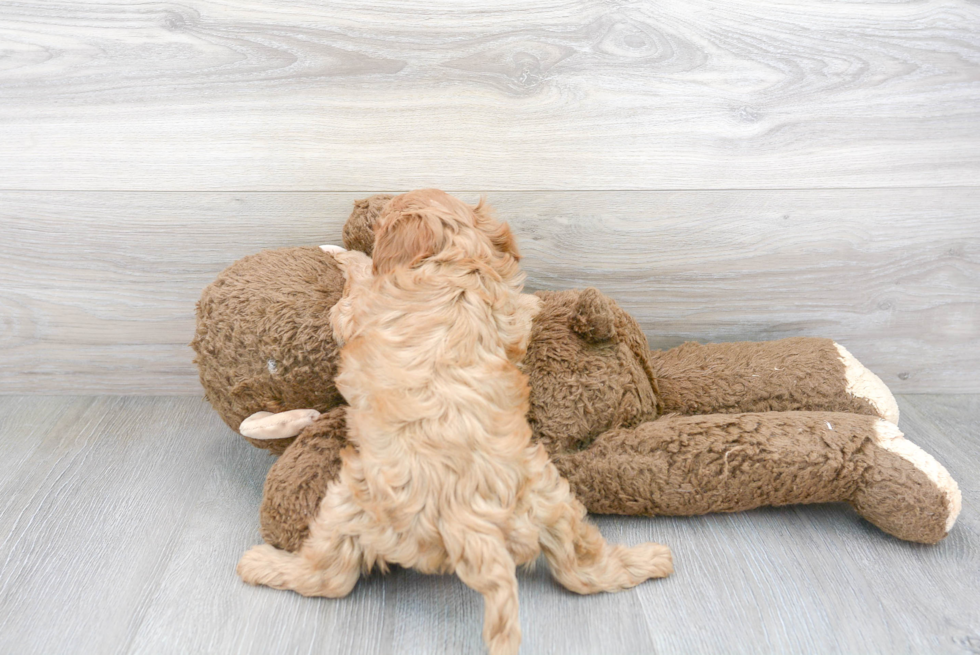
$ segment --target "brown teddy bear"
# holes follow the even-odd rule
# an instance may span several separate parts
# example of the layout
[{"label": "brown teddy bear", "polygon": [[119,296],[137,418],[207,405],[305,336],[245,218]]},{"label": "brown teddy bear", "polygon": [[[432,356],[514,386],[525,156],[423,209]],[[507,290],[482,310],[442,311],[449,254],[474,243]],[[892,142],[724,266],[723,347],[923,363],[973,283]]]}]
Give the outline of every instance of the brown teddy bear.
[{"label": "brown teddy bear", "polygon": [[[686,344],[667,351],[651,351],[638,323],[613,301],[591,287],[582,291],[538,291],[542,304],[523,366],[531,385],[530,425],[580,499],[591,512],[642,515],[691,515],[799,503],[847,501],[867,520],[900,539],[929,543],[940,541],[954,524],[962,501],[956,484],[937,460],[903,437],[897,426],[898,408],[886,385],[840,346],[825,338],[796,338],[760,343]],[[261,511],[261,535],[269,543],[285,550],[298,550],[328,484],[340,472],[340,452],[346,445],[343,400],[333,384],[339,354],[329,326],[328,311],[340,296],[345,280],[327,246],[265,251],[234,263],[204,290],[197,308],[197,331],[192,343],[206,396],[227,424],[253,444],[281,456],[267,474]],[[345,247],[371,253],[374,221],[390,195],[357,201],[343,232]]]}]

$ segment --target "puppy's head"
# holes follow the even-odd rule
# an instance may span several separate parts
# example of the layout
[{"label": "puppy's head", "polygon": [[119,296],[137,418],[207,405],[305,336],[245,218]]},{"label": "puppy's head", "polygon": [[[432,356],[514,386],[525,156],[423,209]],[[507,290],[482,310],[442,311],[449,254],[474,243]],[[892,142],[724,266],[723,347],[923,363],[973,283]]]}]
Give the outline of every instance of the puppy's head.
[{"label": "puppy's head", "polygon": [[520,257],[515,240],[507,224],[498,222],[483,199],[475,208],[439,190],[428,189],[408,193],[392,198],[384,208],[375,228],[375,240],[372,257],[376,274],[383,274],[400,267],[412,267],[427,259],[438,257],[442,259],[455,261],[474,260],[488,264],[503,275],[509,274]]}]

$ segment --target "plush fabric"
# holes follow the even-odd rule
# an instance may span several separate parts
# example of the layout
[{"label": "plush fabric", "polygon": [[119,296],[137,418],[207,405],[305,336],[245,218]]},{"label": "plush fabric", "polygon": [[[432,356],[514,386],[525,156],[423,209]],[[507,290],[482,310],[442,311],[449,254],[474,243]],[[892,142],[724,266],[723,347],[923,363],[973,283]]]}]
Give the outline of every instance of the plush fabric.
[{"label": "plush fabric", "polygon": [[[670,350],[652,352],[651,358],[665,412],[685,414],[699,414],[707,412],[760,412],[816,409],[872,415],[876,413],[869,402],[846,392],[844,365],[834,342],[830,339],[812,338],[788,338],[779,341],[759,343],[751,342],[720,343],[706,345],[690,342]],[[715,375],[718,370],[727,371],[725,376]]]},{"label": "plush fabric", "polygon": [[[242,420],[261,408],[272,413],[294,408],[309,408],[324,412],[344,401],[332,382],[336,373],[338,350],[327,321],[327,313],[340,297],[344,282],[340,270],[332,258],[314,246],[264,251],[235,262],[205,289],[197,306],[197,329],[191,345],[197,355],[195,359],[206,398],[235,432]],[[280,455],[293,440],[251,441],[254,445]]]},{"label": "plush fabric", "polygon": [[266,478],[260,512],[260,528],[263,539],[268,543],[286,550],[297,551],[309,532],[309,523],[314,516],[328,484],[338,475],[341,464],[341,452],[347,447],[345,419],[346,406],[339,406],[322,415],[295,438],[294,447],[286,449],[282,455],[270,468]]}]

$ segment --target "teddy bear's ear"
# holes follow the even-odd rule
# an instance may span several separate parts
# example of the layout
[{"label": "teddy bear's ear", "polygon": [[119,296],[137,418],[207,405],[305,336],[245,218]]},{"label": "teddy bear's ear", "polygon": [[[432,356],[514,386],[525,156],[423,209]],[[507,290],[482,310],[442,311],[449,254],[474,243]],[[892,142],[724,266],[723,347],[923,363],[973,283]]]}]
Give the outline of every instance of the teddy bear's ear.
[{"label": "teddy bear's ear", "polygon": [[615,319],[615,314],[610,300],[594,288],[590,287],[582,291],[571,320],[571,329],[588,341],[594,343],[613,340],[616,336]]},{"label": "teddy bear's ear", "polygon": [[393,196],[389,194],[378,194],[365,199],[355,200],[353,209],[343,228],[343,240],[345,247],[349,250],[358,250],[371,256],[374,243],[374,227],[384,207]]}]

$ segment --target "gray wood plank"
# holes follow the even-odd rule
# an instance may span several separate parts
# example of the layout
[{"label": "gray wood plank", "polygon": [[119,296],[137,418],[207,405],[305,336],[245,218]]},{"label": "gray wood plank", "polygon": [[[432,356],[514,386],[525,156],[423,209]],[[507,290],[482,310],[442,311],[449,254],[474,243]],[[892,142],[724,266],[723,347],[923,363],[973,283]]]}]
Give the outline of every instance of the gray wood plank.
[{"label": "gray wood plank", "polygon": [[[0,435],[4,436],[2,443],[3,455],[0,459],[0,480],[8,478],[24,467],[32,467],[35,463],[35,456],[39,449],[51,447],[50,440],[60,440],[63,431],[76,423],[94,401],[90,398],[38,397],[27,397],[9,396],[0,400]],[[0,503],[8,503],[13,499],[9,496],[0,499]]]},{"label": "gray wood plank", "polygon": [[353,190],[430,186],[485,189],[694,189],[975,185],[980,173],[980,7],[968,0],[827,3],[711,2],[610,3],[599,0],[542,3],[408,2],[385,0],[340,5],[301,0],[288,5],[218,0],[149,3],[16,0],[0,7],[0,94],[0,189]]},{"label": "gray wood plank", "polygon": [[[74,422],[60,421],[50,428],[27,464],[0,479],[0,497],[4,498],[0,521],[0,652],[35,653],[125,653],[159,584],[160,575],[169,563],[189,509],[199,501],[201,489],[210,475],[225,475],[225,468],[215,469],[213,452],[239,445],[204,402],[192,399],[105,398],[87,402],[84,411],[78,412],[74,401],[66,401],[65,418],[75,413]],[[50,405],[50,399],[1,399],[0,413],[9,416],[0,436],[0,444],[15,443],[36,414]],[[260,495],[262,471],[254,471],[244,491],[254,507]]]},{"label": "gray wood plank", "polygon": [[154,654],[162,652],[193,653],[368,653],[381,652],[382,636],[377,631],[384,623],[386,604],[385,581],[379,578],[362,587],[349,598],[335,603],[327,599],[310,599],[265,588],[247,587],[234,572],[238,560],[248,547],[261,542],[258,532],[258,506],[261,495],[261,484],[271,459],[245,448],[233,436],[223,435],[224,444],[213,461],[215,473],[201,489],[183,531],[175,538],[174,551],[162,574],[152,599],[147,603],[146,616],[133,638],[128,652]]},{"label": "gray wood plank", "polygon": [[[743,652],[753,653],[864,652],[956,652],[978,634],[976,518],[967,514],[952,536],[937,549],[906,544],[884,536],[841,506],[772,509],[738,515],[656,520],[595,517],[610,540],[631,542],[654,538],[672,544],[680,564],[676,577],[620,594],[581,598],[562,591],[550,581],[543,567],[521,577],[525,653]],[[144,631],[160,635],[138,651],[155,652],[161,643],[172,643],[185,653],[207,643],[209,652],[264,652],[272,642],[302,652],[459,653],[482,652],[478,641],[480,600],[451,577],[426,577],[404,571],[363,581],[351,598],[340,601],[312,601],[265,590],[236,590],[226,577],[203,575],[192,567],[172,580],[175,612],[158,615],[154,604]],[[205,601],[206,612],[180,584],[190,582],[202,599],[248,597],[238,603]],[[254,630],[234,623],[241,616],[263,617]],[[222,517],[209,515],[206,526],[221,525]],[[175,557],[174,569],[195,558]],[[220,640],[233,633],[232,648]],[[212,641],[192,638],[201,632]],[[187,628],[174,635],[174,624]]]},{"label": "gray wood plank", "polygon": [[[870,189],[689,192],[498,192],[488,198],[517,233],[531,287],[551,289],[595,285],[636,315],[655,347],[671,347],[684,341],[764,340],[803,335],[832,337],[845,345],[897,392],[967,392],[980,390],[980,189]],[[0,262],[0,312],[5,317],[0,339],[0,393],[201,393],[188,344],[193,333],[193,308],[202,288],[233,260],[264,248],[337,242],[356,193],[156,193],[0,192],[0,220],[7,248]],[[459,195],[473,201],[478,195],[465,190]]]},{"label": "gray wood plank", "polygon": [[[233,436],[200,401],[188,398],[30,398],[0,397],[0,444],[31,434],[42,442],[29,463],[0,478],[0,496],[11,501],[0,510],[0,651],[22,653],[75,652],[158,653],[481,653],[482,600],[451,576],[422,576],[406,570],[366,577],[346,600],[312,599],[240,583],[233,568],[243,549],[258,541],[257,514],[262,479],[271,459]],[[676,575],[620,593],[579,598],[552,583],[544,565],[520,575],[524,653],[813,653],[967,653],[980,642],[980,493],[974,476],[980,465],[980,396],[899,397],[906,434],[944,462],[963,485],[964,512],[949,538],[933,547],[905,543],[882,534],[842,505],[819,505],[687,518],[592,517],[610,541],[631,543],[655,539],[674,548]],[[36,416],[50,417],[47,424],[30,428]]]}]

